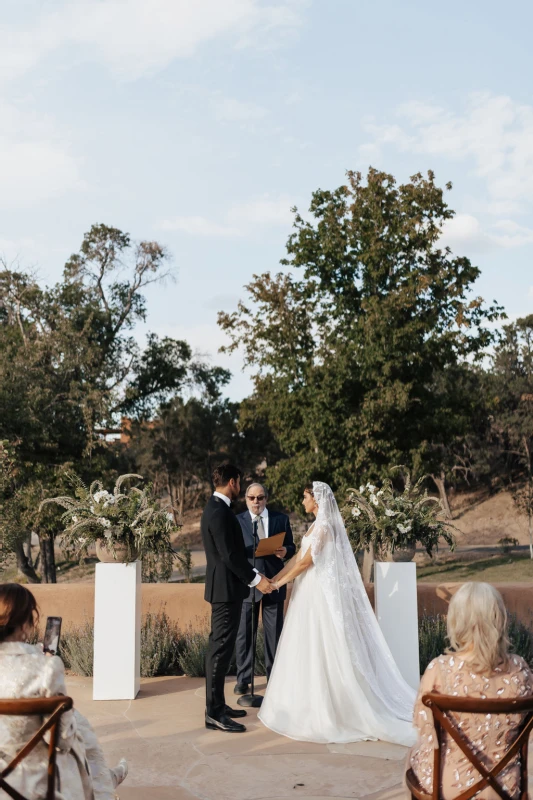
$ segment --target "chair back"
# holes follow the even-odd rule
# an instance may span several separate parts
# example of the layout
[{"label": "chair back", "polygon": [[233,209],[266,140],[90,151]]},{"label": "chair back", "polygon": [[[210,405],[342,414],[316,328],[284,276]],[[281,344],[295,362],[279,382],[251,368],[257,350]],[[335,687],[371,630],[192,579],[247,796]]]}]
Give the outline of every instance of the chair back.
[{"label": "chair back", "polygon": [[[497,777],[520,752],[520,765],[519,796],[520,800],[527,800],[527,770],[528,740],[533,724],[533,696],[511,699],[481,699],[450,696],[433,692],[423,695],[421,702],[432,711],[438,743],[442,741],[442,730],[446,731],[480,775],[480,780],[459,794],[454,800],[469,800],[488,786],[503,800],[514,800],[498,781]],[[518,736],[509,746],[501,759],[490,769],[481,762],[473,747],[467,740],[450,712],[499,715],[525,714]],[[411,768],[407,771],[406,782],[411,795],[418,800],[440,800],[440,789],[442,774],[441,746],[434,751],[433,777],[433,791],[431,795],[422,790]]]},{"label": "chair back", "polygon": [[29,800],[7,783],[6,778],[28,755],[43,738],[46,733],[50,730],[50,738],[48,748],[47,792],[44,800],[55,800],[56,772],[56,750],[59,725],[61,716],[64,712],[73,709],[73,700],[69,697],[61,696],[46,698],[28,698],[8,700],[0,700],[0,715],[13,716],[39,715],[47,718],[43,724],[27,743],[23,746],[12,760],[0,773],[0,788],[10,797],[14,800]]}]

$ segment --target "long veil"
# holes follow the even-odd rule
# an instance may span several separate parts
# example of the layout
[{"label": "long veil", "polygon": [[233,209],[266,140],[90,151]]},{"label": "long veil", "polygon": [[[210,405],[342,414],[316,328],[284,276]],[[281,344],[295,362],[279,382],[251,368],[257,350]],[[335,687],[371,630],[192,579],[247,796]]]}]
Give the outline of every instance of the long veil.
[{"label": "long veil", "polygon": [[411,722],[416,693],[402,677],[385,640],[369,601],[346,531],[336,500],[329,485],[318,481],[313,483],[314,497],[318,506],[318,513],[313,527],[309,535],[312,558],[329,605],[334,622],[344,635],[348,645],[353,664],[374,694],[394,716]]}]

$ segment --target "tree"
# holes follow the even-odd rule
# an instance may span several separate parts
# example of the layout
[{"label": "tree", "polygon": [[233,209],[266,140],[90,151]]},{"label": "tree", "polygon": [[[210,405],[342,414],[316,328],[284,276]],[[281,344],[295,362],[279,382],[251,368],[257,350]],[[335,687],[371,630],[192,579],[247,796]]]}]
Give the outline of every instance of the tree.
[{"label": "tree", "polygon": [[508,473],[515,482],[514,497],[518,507],[527,514],[531,556],[533,560],[533,315],[530,315],[504,327],[503,335],[494,352],[492,373],[490,377],[491,390],[495,400],[495,408],[493,418],[493,430],[498,438]]},{"label": "tree", "polygon": [[282,265],[301,274],[256,275],[248,287],[249,303],[241,302],[235,314],[219,313],[219,325],[232,339],[228,351],[243,347],[245,364],[253,373],[254,393],[243,405],[240,423],[244,426],[262,420],[271,428],[281,455],[275,463],[268,463],[267,479],[284,501],[295,507],[305,481],[312,475],[326,478],[336,489],[352,485],[355,475],[362,480],[380,478],[394,464],[427,466],[432,441],[442,442],[444,429],[452,440],[457,418],[462,432],[468,410],[449,412],[450,391],[437,392],[434,388],[467,361],[479,358],[493,338],[484,323],[497,319],[501,310],[495,305],[489,308],[469,293],[480,271],[466,257],[456,257],[439,243],[444,223],[454,217],[432,175],[415,175],[408,183],[398,186],[392,176],[371,168],[365,182],[360,173],[348,172],[347,184],[334,191],[315,191],[309,208],[314,221],[307,221],[295,210],[294,227]]},{"label": "tree", "polygon": [[146,305],[142,292],[145,287],[168,276],[166,250],[156,242],[132,243],[128,234],[104,225],[96,225],[85,235],[79,252],[67,261],[62,281],[50,288],[40,286],[35,277],[5,267],[0,274],[0,438],[16,445],[18,487],[11,505],[21,504],[17,517],[22,542],[35,530],[41,539],[41,565],[44,581],[55,581],[54,538],[60,531],[59,515],[49,510],[41,516],[36,510],[47,491],[57,494],[55,485],[67,465],[89,480],[112,466],[113,454],[106,441],[106,431],[116,428],[122,412],[142,415],[180,389],[187,378],[190,350],[186,343],[149,335],[147,349],[142,352],[131,332],[137,322],[146,319]]}]

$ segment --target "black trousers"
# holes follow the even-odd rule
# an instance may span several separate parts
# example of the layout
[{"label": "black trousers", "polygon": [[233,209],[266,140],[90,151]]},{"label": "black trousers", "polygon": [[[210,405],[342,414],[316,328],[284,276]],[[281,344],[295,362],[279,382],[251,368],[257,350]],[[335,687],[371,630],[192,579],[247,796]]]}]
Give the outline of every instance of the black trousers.
[{"label": "black trousers", "polygon": [[232,657],[238,630],[241,611],[242,601],[232,603],[212,603],[211,626],[208,649],[206,656],[206,713],[210,716],[216,718],[223,713],[225,705],[225,695],[224,691],[225,679]]},{"label": "black trousers", "polygon": [[[266,604],[261,601],[255,603],[255,613],[254,628],[257,633],[260,606],[262,610],[262,615],[265,649],[265,659],[267,678],[270,677],[278,642],[282,632],[284,603]],[[251,626],[252,616],[252,602],[243,602],[236,644],[237,678],[238,683],[251,683],[252,648]]]}]

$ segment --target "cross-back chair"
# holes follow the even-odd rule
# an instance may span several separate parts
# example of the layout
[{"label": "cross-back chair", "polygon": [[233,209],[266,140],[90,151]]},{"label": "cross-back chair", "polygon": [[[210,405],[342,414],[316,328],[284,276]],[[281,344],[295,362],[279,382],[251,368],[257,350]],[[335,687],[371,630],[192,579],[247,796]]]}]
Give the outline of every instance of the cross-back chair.
[{"label": "cross-back chair", "polygon": [[[527,788],[528,744],[529,736],[533,726],[533,696],[514,699],[481,699],[450,696],[432,692],[423,695],[422,702],[432,713],[438,742],[442,742],[442,731],[445,730],[481,776],[480,780],[456,796],[455,800],[469,800],[490,785],[502,800],[513,800],[497,779],[498,775],[504,770],[516,755],[520,752],[520,767],[519,796],[520,800],[527,800],[528,794]],[[474,751],[473,747],[461,733],[456,721],[449,712],[457,712],[477,714],[524,714],[524,718],[519,734],[500,760],[490,769],[483,764]],[[406,772],[406,784],[413,800],[441,800],[440,788],[442,775],[441,747],[434,750],[433,777],[433,790],[431,794],[422,789],[412,769]]]},{"label": "cross-back chair", "polygon": [[55,800],[56,772],[56,750],[60,720],[63,713],[73,708],[73,700],[69,697],[61,696],[46,698],[36,698],[9,700],[0,700],[0,715],[15,716],[40,715],[48,717],[40,728],[22,748],[12,760],[0,773],[0,788],[14,800],[29,800],[7,783],[6,779],[43,738],[46,733],[50,730],[50,738],[48,748],[47,792],[43,800]]}]

